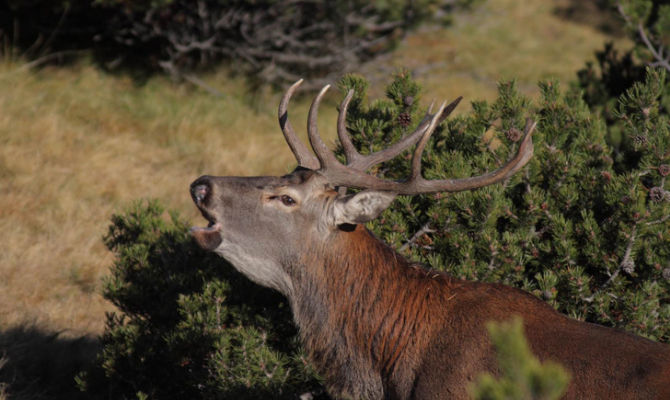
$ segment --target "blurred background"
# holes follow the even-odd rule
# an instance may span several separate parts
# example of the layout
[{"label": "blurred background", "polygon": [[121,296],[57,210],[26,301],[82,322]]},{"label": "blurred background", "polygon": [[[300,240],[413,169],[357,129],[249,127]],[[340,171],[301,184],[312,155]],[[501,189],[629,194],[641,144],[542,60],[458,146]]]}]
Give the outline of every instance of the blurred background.
[{"label": "blurred background", "polygon": [[[205,172],[220,175],[284,174],[296,164],[278,129],[276,110],[282,90],[301,76],[306,79],[302,93],[290,106],[294,126],[303,127],[312,90],[326,83],[336,83],[344,73],[354,72],[370,80],[370,98],[381,97],[393,74],[406,69],[423,87],[423,102],[465,96],[458,113],[468,112],[472,100],[495,100],[499,81],[514,79],[521,92],[537,99],[539,80],[556,79],[568,88],[608,57],[628,52],[641,42],[614,3],[602,0],[541,0],[289,1],[181,1],[76,0],[72,1],[0,1],[0,278],[0,398],[69,397],[72,382],[62,375],[92,362],[107,313],[115,308],[101,296],[101,280],[115,260],[101,239],[107,231],[111,215],[139,198],[156,198],[197,225],[202,222],[188,195],[188,183]],[[331,93],[321,111],[323,134],[334,141],[337,93]],[[13,387],[27,388],[34,381],[33,389],[13,393]]]}]

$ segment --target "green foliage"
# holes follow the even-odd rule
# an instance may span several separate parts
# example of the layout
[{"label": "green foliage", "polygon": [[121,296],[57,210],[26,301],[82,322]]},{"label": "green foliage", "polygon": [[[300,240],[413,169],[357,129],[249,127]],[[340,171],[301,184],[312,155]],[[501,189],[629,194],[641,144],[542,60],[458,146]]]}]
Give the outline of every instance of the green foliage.
[{"label": "green foliage", "polygon": [[[560,311],[577,318],[624,329],[661,341],[670,341],[670,245],[669,227],[670,201],[666,177],[670,163],[668,118],[660,112],[664,73],[649,69],[645,81],[636,84],[619,99],[616,114],[626,136],[638,136],[634,162],[616,165],[616,152],[608,145],[605,122],[587,107],[576,89],[563,93],[556,82],[540,83],[541,99],[535,105],[517,91],[514,82],[500,84],[500,97],[494,103],[475,102],[471,114],[450,119],[434,133],[423,155],[423,176],[431,180],[467,177],[495,169],[514,153],[526,116],[538,120],[533,158],[525,168],[504,183],[469,192],[429,195],[400,198],[370,226],[379,236],[409,257],[464,279],[500,282],[523,288],[546,300]],[[401,73],[390,87],[386,100],[379,100],[367,105],[363,100],[351,103],[348,123],[355,142],[363,149],[380,149],[412,130],[420,120],[420,108],[415,101],[410,107],[398,100],[406,97],[419,98],[420,94],[405,73]],[[403,179],[409,175],[409,153],[373,170],[387,179]],[[350,76],[343,80],[342,87],[366,88],[359,78]],[[365,92],[357,94],[357,99],[365,99]]]},{"label": "green foliage", "polygon": [[542,364],[532,354],[523,333],[523,325],[521,319],[514,319],[508,322],[487,324],[491,339],[497,351],[500,370],[500,379],[488,374],[480,376],[477,383],[470,388],[471,396],[476,400],[548,400],[559,399],[564,393],[570,378],[568,373],[561,366],[550,361]]},{"label": "green foliage", "polygon": [[238,274],[222,258],[202,252],[192,241],[184,223],[174,214],[166,221],[162,207],[153,201],[136,204],[124,213],[113,217],[105,242],[116,257],[111,276],[105,280],[104,296],[119,308],[119,312],[109,314],[97,366],[78,376],[79,385],[92,396],[111,398],[152,398],[224,399],[293,398],[302,393],[320,389],[318,381],[304,359],[296,340],[289,309],[284,299],[273,291],[259,287]]},{"label": "green foliage", "polygon": [[[646,67],[660,67],[670,73],[670,62],[663,48],[669,44],[670,35],[670,0],[610,0],[611,6],[619,13],[630,36],[636,43],[634,47],[620,55],[611,44],[607,44],[604,50],[596,53],[597,63],[588,62],[585,68],[578,72],[578,80],[576,84],[584,93],[584,99],[590,108],[602,115],[607,124],[608,142],[614,149],[615,168],[625,169],[635,165],[638,155],[635,149],[634,136],[624,135],[622,123],[616,112],[619,97],[632,88],[635,83],[645,80]],[[658,112],[667,116],[670,112],[670,84],[666,81],[659,89],[657,100],[659,104]]]}]

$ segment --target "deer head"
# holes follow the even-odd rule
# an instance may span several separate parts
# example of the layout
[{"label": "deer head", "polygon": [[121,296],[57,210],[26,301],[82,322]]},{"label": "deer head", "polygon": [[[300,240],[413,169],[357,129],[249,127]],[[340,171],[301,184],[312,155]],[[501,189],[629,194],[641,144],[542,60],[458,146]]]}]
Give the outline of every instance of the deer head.
[{"label": "deer head", "polygon": [[[384,150],[367,155],[360,154],[353,146],[345,125],[348,105],[354,94],[352,89],[341,102],[337,125],[337,132],[346,156],[346,165],[338,160],[319,136],[317,125],[318,107],[329,86],[324,87],[312,102],[308,117],[308,136],[314,154],[298,139],[288,119],[287,109],[290,98],[303,80],[288,88],[279,105],[279,122],[286,140],[300,165],[291,173],[280,177],[225,177],[203,176],[194,181],[190,187],[193,200],[209,223],[208,228],[192,228],[192,234],[201,247],[220,254],[256,283],[275,289],[290,297],[294,288],[297,260],[311,246],[327,246],[330,238],[347,233],[355,225],[371,221],[391,204],[396,196],[469,190],[492,184],[506,179],[526,164],[533,152],[531,134],[536,124],[528,119],[517,153],[499,169],[480,176],[457,179],[425,180],[421,173],[421,157],[428,140],[438,124],[454,110],[461,98],[449,104],[443,103],[434,114],[431,107],[415,131]],[[411,174],[406,180],[398,181],[383,180],[366,172],[370,167],[391,159],[416,143],[411,163]],[[356,194],[348,194],[342,188],[364,189]]]}]

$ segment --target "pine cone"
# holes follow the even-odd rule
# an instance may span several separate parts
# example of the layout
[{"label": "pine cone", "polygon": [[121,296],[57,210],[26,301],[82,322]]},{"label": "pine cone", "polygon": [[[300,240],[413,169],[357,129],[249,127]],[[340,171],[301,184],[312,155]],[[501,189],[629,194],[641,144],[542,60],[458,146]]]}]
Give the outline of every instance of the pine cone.
[{"label": "pine cone", "polygon": [[646,135],[635,135],[633,138],[633,142],[637,145],[646,145],[648,141],[648,139]]},{"label": "pine cone", "polygon": [[658,171],[660,175],[664,177],[670,174],[670,165],[666,164],[663,164],[658,167]]},{"label": "pine cone", "polygon": [[632,259],[627,257],[627,258],[622,261],[621,267],[622,271],[630,275],[631,274],[633,273],[635,268],[635,264],[633,260]]},{"label": "pine cone", "polygon": [[603,147],[599,144],[595,144],[593,147],[594,150],[599,153],[603,152]]},{"label": "pine cone", "polygon": [[669,281],[670,281],[670,266],[668,267],[666,267],[662,272],[662,274],[663,278]]},{"label": "pine cone", "polygon": [[409,107],[410,106],[413,104],[414,98],[411,96],[407,96],[403,98],[403,101],[404,105]]},{"label": "pine cone", "polygon": [[665,200],[666,196],[666,192],[665,191],[662,187],[657,186],[652,188],[651,187],[649,194],[651,200],[657,203],[659,203]]},{"label": "pine cone", "polygon": [[612,178],[611,174],[607,171],[601,171],[600,175],[606,182],[610,182]]},{"label": "pine cone", "polygon": [[519,129],[512,127],[505,133],[506,138],[512,142],[516,142],[521,139],[522,133]]},{"label": "pine cone", "polygon": [[411,122],[411,116],[409,113],[403,112],[398,115],[397,120],[397,124],[404,128],[405,127],[409,126]]}]

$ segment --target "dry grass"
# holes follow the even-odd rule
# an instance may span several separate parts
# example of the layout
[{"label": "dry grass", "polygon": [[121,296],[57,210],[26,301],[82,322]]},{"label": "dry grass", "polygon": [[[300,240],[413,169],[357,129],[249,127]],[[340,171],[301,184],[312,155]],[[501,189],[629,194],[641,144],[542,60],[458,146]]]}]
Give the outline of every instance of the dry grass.
[{"label": "dry grass", "polygon": [[[108,271],[113,259],[101,242],[111,214],[136,199],[156,198],[195,221],[200,221],[186,191],[191,180],[203,173],[227,175],[279,174],[289,171],[295,163],[277,128],[276,109],[280,94],[269,92],[250,94],[240,80],[230,80],[224,72],[203,78],[227,95],[218,99],[188,86],[175,85],[160,76],[139,87],[127,78],[106,75],[85,63],[71,68],[16,72],[21,64],[8,62],[0,66],[0,232],[0,334],[18,326],[36,326],[67,339],[102,332],[105,312],[112,309],[100,296],[100,280]],[[555,77],[567,82],[608,38],[588,26],[569,23],[552,14],[556,2],[545,0],[490,0],[474,13],[458,17],[455,26],[448,29],[427,29],[411,36],[383,64],[383,77],[372,87],[372,95],[380,95],[390,69],[404,67],[419,69],[428,64],[440,65],[418,78],[427,90],[424,98],[451,98],[462,94],[467,100],[495,98],[497,80],[516,77],[523,90],[533,96],[537,80]],[[320,125],[327,136],[333,137],[335,118],[334,106],[324,105]],[[298,99],[293,106],[291,117],[297,127],[304,126],[308,99]],[[378,63],[362,72],[374,77],[382,74]],[[0,373],[12,359],[0,349]],[[0,381],[0,400],[9,395]]]},{"label": "dry grass", "polygon": [[145,197],[159,198],[170,206],[195,217],[187,191],[189,182],[206,171],[227,174],[255,174],[287,171],[293,162],[277,131],[274,107],[278,96],[270,93],[257,112],[244,100],[248,97],[239,83],[216,82],[228,95],[223,99],[216,99],[185,87],[177,87],[158,77],[142,87],[135,87],[129,80],[105,76],[88,65],[70,69],[49,69],[36,73],[11,73],[16,66],[10,65],[0,71],[0,174],[0,229],[7,234],[0,244],[0,320],[9,325],[28,321],[78,333],[101,331],[104,311],[111,308],[100,298],[98,283],[112,261],[101,242],[110,215],[132,200]]}]

